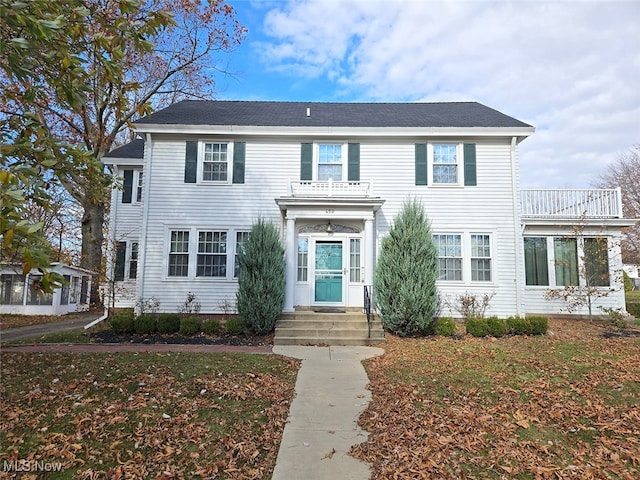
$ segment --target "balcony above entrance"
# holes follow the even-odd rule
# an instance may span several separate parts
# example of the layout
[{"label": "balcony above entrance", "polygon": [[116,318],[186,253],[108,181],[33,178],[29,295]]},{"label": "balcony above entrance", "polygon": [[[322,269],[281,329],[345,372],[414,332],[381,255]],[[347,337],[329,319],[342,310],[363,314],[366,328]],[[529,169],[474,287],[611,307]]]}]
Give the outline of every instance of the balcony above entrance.
[{"label": "balcony above entrance", "polygon": [[290,182],[290,193],[292,197],[352,197],[367,198],[372,196],[372,181],[334,181],[330,179],[327,181],[294,181]]}]

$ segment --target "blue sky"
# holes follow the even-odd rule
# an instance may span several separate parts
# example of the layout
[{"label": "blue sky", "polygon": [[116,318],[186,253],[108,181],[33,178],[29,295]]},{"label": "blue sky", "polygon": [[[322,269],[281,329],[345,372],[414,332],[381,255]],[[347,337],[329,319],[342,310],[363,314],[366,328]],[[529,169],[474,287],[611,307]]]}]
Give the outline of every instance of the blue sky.
[{"label": "blue sky", "polygon": [[241,23],[250,29],[244,43],[227,58],[227,69],[234,75],[218,78],[216,99],[246,100],[431,102],[436,101],[477,101],[535,126],[537,132],[521,144],[521,181],[524,188],[585,188],[593,185],[606,167],[640,140],[640,1],[528,1],[334,0],[230,0]]}]

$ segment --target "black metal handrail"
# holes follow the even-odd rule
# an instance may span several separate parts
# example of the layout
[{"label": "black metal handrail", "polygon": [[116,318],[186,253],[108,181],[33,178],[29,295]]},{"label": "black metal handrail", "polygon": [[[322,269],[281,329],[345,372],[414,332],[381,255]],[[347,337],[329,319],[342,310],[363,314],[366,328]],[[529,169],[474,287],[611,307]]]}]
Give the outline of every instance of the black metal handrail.
[{"label": "black metal handrail", "polygon": [[371,336],[371,324],[372,318],[371,309],[372,285],[364,285],[364,308],[367,320],[368,328],[368,338],[372,337]]}]

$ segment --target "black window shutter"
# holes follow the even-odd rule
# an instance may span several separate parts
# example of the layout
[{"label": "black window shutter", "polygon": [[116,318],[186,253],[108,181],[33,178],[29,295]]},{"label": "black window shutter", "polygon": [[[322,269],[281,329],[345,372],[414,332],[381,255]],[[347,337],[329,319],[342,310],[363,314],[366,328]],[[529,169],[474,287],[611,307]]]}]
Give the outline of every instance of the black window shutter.
[{"label": "black window shutter", "polygon": [[186,145],[185,166],[184,183],[196,183],[197,173],[197,165],[198,143],[197,141],[187,141]]},{"label": "black window shutter", "polygon": [[116,261],[115,265],[114,276],[116,281],[120,281],[124,280],[125,269],[126,251],[126,242],[118,242],[116,250]]},{"label": "black window shutter", "polygon": [[300,176],[300,180],[305,181],[311,181],[313,177],[313,143],[301,143],[301,159]]},{"label": "black window shutter", "polygon": [[415,185],[427,185],[427,153],[426,144],[419,143],[421,144],[415,144]]},{"label": "black window shutter", "polygon": [[348,143],[348,181],[352,181],[355,182],[360,181],[360,143]]},{"label": "black window shutter", "polygon": [[232,180],[234,184],[243,184],[245,181],[245,160],[246,142],[234,142],[233,163],[233,180]]},{"label": "black window shutter", "polygon": [[122,197],[122,203],[132,203],[133,176],[133,170],[124,170],[123,174],[124,180],[123,190]]},{"label": "black window shutter", "polygon": [[476,163],[476,144],[463,144],[464,164],[464,186],[477,186]]}]

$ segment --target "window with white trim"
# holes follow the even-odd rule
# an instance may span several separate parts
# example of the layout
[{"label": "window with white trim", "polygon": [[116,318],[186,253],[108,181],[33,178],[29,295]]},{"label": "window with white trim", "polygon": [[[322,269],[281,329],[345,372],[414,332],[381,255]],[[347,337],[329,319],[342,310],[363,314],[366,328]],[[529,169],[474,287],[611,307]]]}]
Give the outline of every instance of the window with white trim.
[{"label": "window with white trim", "polygon": [[491,253],[490,236],[487,234],[471,234],[470,238],[471,242],[471,269],[472,281],[482,281],[491,282]]},{"label": "window with white trim", "polygon": [[221,143],[207,142],[203,144],[202,179],[204,181],[217,182],[227,182],[229,168],[228,164],[229,156],[229,147],[228,143]]},{"label": "window with white trim", "polygon": [[455,184],[459,183],[459,159],[458,144],[433,144],[432,176],[434,184]]},{"label": "window with white trim", "polygon": [[238,260],[238,255],[240,251],[244,248],[244,245],[249,236],[250,232],[246,231],[237,231],[236,234],[235,255],[234,264],[234,278],[238,278],[240,269],[240,266]]},{"label": "window with white trim", "polygon": [[138,252],[139,251],[138,242],[131,242],[131,249],[129,259],[129,279],[136,279],[137,277]]},{"label": "window with white trim", "polygon": [[173,277],[187,277],[189,268],[189,231],[183,230],[173,230],[170,235],[170,246],[168,272],[168,276]]},{"label": "window with white trim", "polygon": [[196,277],[226,277],[227,259],[227,232],[223,231],[198,231],[198,249],[196,271]]},{"label": "window with white trim", "polygon": [[142,202],[143,196],[143,171],[141,170],[137,170],[135,171],[134,172],[134,185],[136,185],[136,190],[135,201],[138,203]]},{"label": "window with white trim", "polygon": [[439,264],[439,280],[452,281],[462,281],[462,236],[459,234],[436,234],[433,238],[438,250]]},{"label": "window with white trim", "polygon": [[344,149],[342,144],[318,144],[317,173],[317,181],[327,181],[331,179],[334,181],[341,181],[343,177],[343,168],[344,164],[343,155]]}]

